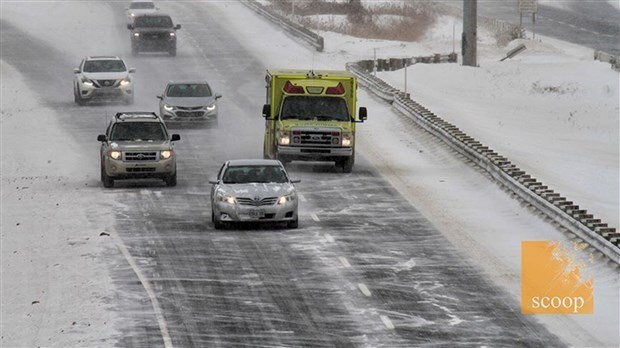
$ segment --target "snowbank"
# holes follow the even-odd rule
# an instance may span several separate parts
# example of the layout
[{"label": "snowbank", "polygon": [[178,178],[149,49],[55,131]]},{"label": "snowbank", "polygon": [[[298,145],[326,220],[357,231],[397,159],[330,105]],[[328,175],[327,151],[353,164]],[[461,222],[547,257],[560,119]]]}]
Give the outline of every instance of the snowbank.
[{"label": "snowbank", "polygon": [[[549,44],[545,42],[519,40],[510,46],[524,43],[528,49],[512,59],[498,62],[504,51],[487,49],[483,51],[479,69],[457,65],[414,65],[407,69],[408,89],[413,99],[510,159],[525,170],[614,226],[619,225],[619,157],[619,85],[618,74],[610,69],[609,65],[584,58],[591,57],[588,50],[558,43]],[[404,71],[380,72],[379,76],[398,88],[404,89]]]},{"label": "snowbank", "polygon": [[71,150],[79,147],[58,122],[53,110],[37,104],[37,97],[30,92],[17,71],[2,62],[0,66],[2,77],[2,215],[1,229],[2,249],[2,346],[90,346],[115,345],[111,339],[117,335],[115,327],[118,323],[111,302],[115,292],[107,271],[106,254],[117,252],[108,237],[99,237],[101,226],[109,225],[110,212],[97,209],[96,201],[101,198],[98,178],[90,176],[95,172],[83,169],[98,165],[96,152],[89,157],[84,152]]}]

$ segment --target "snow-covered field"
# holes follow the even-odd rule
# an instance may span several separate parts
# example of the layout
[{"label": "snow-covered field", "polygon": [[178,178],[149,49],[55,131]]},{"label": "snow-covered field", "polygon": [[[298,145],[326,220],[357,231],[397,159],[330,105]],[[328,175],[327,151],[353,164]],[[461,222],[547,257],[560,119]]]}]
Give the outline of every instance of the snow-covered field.
[{"label": "snow-covered field", "polygon": [[36,96],[31,93],[18,72],[4,62],[0,62],[2,81],[2,120],[0,124],[2,133],[2,217],[1,222],[2,306],[2,346],[34,347],[39,346],[91,346],[112,345],[118,327],[116,312],[112,311],[115,292],[105,264],[105,254],[116,250],[109,237],[99,235],[111,222],[111,210],[95,209],[95,202],[102,199],[103,194],[99,188],[97,178],[91,177],[83,169],[85,164],[97,166],[97,159],[75,150],[80,147],[67,133],[59,122],[54,110],[38,105]]},{"label": "snow-covered field", "polygon": [[[2,340],[20,345],[101,346],[103,339],[115,337],[116,318],[108,298],[113,290],[101,261],[106,252],[115,252],[106,238],[99,237],[100,227],[110,225],[108,212],[74,208],[87,207],[103,193],[95,187],[86,195],[75,189],[97,181],[76,168],[97,166],[97,159],[77,150],[71,157],[57,154],[75,146],[57,123],[53,111],[37,105],[16,70],[2,63]],[[529,49],[512,60],[496,63],[506,50],[495,48],[490,34],[480,30],[480,69],[468,68],[457,65],[417,65],[408,69],[408,87],[414,99],[517,162],[528,171],[612,223],[618,224],[618,75],[603,64],[590,61],[589,51],[543,37],[543,42],[525,42]],[[396,188],[422,211],[448,238],[479,264],[499,284],[519,299],[520,241],[535,239],[558,240],[569,247],[572,240],[506,194],[477,171],[366,91],[360,91],[360,105],[369,107],[369,122],[360,126],[359,149]],[[325,32],[326,52],[316,54],[238,4],[226,1],[205,3],[227,18],[231,30],[268,67],[298,68],[305,67],[344,69],[344,62],[371,58],[376,49],[378,57],[428,55],[452,50],[452,18],[441,19],[422,43],[406,43],[359,39]],[[540,316],[540,320],[567,343],[577,346],[617,346],[619,339],[619,270],[594,257],[586,266],[585,273],[594,277],[596,314],[583,316]],[[64,37],[49,29],[61,24],[69,29],[110,15],[106,6],[93,2],[76,2],[69,5],[40,4],[34,8],[2,5],[2,18],[43,39],[53,40],[58,48],[76,53],[76,57],[93,52],[107,37],[77,45],[76,36]],[[398,86],[403,75],[402,71],[380,74]],[[182,4],[165,1],[160,6],[169,13]],[[59,24],[48,13],[72,13]],[[588,251],[578,253],[575,258],[588,261]],[[20,130],[30,127],[32,136],[23,137]],[[60,231],[52,237],[45,231]],[[456,23],[457,38],[461,23]]]},{"label": "snow-covered field", "polygon": [[[618,73],[610,69],[609,64],[592,60],[591,50],[543,37],[542,41],[517,40],[505,49],[484,48],[479,60],[480,68],[470,68],[457,65],[433,65],[419,64],[407,68],[408,91],[414,99],[440,116],[512,160],[525,170],[614,226],[619,226],[620,159],[619,146],[619,84]],[[404,70],[383,73],[377,74],[397,88],[404,90]],[[516,57],[500,62],[506,51],[519,44],[525,44],[527,49]]]}]

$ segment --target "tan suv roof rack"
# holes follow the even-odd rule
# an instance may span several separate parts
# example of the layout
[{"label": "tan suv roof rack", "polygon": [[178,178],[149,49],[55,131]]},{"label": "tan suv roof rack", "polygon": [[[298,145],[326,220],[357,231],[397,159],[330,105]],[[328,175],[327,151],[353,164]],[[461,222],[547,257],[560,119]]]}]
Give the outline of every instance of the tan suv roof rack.
[{"label": "tan suv roof rack", "polygon": [[160,118],[156,113],[152,112],[119,112],[115,114],[115,118],[119,120],[134,119],[139,118],[156,119],[160,119]]}]

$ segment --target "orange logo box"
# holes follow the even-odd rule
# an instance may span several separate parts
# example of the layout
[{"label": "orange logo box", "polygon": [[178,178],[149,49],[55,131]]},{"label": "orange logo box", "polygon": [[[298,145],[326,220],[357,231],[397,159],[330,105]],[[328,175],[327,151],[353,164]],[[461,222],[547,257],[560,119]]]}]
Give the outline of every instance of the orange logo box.
[{"label": "orange logo box", "polygon": [[593,282],[591,278],[586,281],[582,281],[581,267],[575,264],[568,255],[568,251],[562,248],[559,242],[541,241],[522,241],[521,297],[522,314],[592,314],[594,309],[593,290]]}]

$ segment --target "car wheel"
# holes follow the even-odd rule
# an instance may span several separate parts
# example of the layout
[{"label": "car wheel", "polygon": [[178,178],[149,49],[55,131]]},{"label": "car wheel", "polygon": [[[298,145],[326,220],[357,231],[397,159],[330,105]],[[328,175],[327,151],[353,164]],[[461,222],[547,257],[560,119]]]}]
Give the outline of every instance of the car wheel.
[{"label": "car wheel", "polygon": [[337,164],[341,167],[342,167],[344,173],[351,173],[354,165],[354,158],[352,155],[351,157],[347,157],[346,159],[338,161]]},{"label": "car wheel", "polygon": [[172,187],[176,186],[177,184],[177,175],[175,170],[175,173],[171,175],[168,176],[164,179],[167,186]]},{"label": "car wheel", "polygon": [[113,179],[109,176],[106,173],[103,164],[101,166],[101,180],[105,188],[110,188],[114,186],[114,179]]},{"label": "car wheel", "polygon": [[267,151],[267,148],[265,143],[264,142],[263,151],[263,158],[266,159],[270,159],[270,157]]},{"label": "car wheel", "polygon": [[74,90],[74,101],[77,105],[82,106],[83,106],[85,102],[84,101],[79,95],[77,90]]},{"label": "car wheel", "polygon": [[218,230],[223,229],[225,227],[224,223],[223,223],[215,218],[215,215],[213,209],[212,211],[212,221],[214,225],[214,228]]},{"label": "car wheel", "polygon": [[276,152],[276,156],[275,156],[277,160],[278,160],[284,164],[289,163],[291,160],[287,157]]},{"label": "car wheel", "polygon": [[295,229],[298,228],[298,218],[295,218],[295,220],[289,221],[286,224],[287,228],[291,229]]}]

